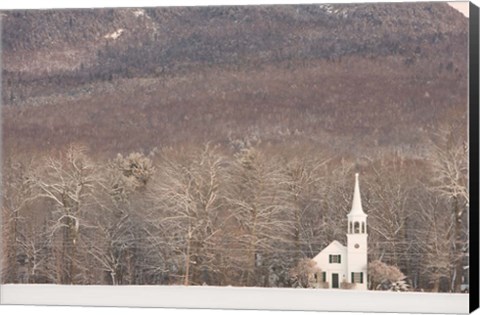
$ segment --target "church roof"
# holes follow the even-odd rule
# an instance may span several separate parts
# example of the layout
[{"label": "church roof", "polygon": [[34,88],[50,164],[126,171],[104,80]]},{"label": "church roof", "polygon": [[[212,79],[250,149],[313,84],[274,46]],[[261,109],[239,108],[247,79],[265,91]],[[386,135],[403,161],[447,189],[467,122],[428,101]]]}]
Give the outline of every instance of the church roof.
[{"label": "church roof", "polygon": [[342,248],[347,247],[339,242],[340,241],[335,240],[331,242],[326,248],[333,247]]},{"label": "church roof", "polygon": [[361,200],[359,184],[359,175],[357,172],[355,175],[355,182],[354,193],[353,198],[351,212],[350,210],[349,216],[357,216],[361,215],[366,216],[366,215],[363,211]]},{"label": "church roof", "polygon": [[346,248],[346,246],[345,246],[338,241],[336,240],[334,240],[327,246],[316,255],[313,259],[319,258],[322,253],[328,251],[326,252],[333,250],[331,249],[338,250],[345,250]]}]

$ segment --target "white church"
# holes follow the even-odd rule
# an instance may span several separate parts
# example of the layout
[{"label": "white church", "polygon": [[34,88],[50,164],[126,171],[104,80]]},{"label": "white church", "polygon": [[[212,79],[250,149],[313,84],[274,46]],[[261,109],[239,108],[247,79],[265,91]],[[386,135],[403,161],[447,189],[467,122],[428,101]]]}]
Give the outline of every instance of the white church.
[{"label": "white church", "polygon": [[342,282],[353,284],[352,289],[361,290],[367,290],[367,267],[368,263],[367,254],[367,217],[362,208],[359,184],[359,176],[357,172],[355,176],[355,183],[352,207],[348,216],[347,247],[336,241],[332,242],[317,255],[313,259],[322,272],[322,281],[328,284],[328,288],[340,288]]}]

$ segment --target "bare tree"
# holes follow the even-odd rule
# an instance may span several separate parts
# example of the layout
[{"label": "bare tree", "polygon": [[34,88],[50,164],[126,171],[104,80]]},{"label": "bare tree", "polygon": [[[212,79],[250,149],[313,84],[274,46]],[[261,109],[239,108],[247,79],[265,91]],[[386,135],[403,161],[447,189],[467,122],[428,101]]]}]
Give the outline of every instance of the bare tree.
[{"label": "bare tree", "polygon": [[107,275],[107,282],[114,285],[119,284],[136,284],[143,283],[144,279],[139,279],[141,273],[145,270],[146,266],[138,262],[145,261],[148,244],[146,240],[147,233],[144,231],[147,227],[146,217],[147,213],[146,204],[146,192],[155,170],[151,157],[152,155],[146,156],[141,153],[132,153],[125,157],[119,155],[113,160],[108,162],[102,173],[102,184],[95,194],[97,211],[91,214],[96,224],[95,237],[90,239],[89,246],[90,250],[88,253],[100,264],[101,268]]},{"label": "bare tree", "polygon": [[468,179],[468,146],[459,132],[453,127],[445,128],[445,132],[432,141],[430,161],[433,174],[432,183],[434,191],[447,201],[451,210],[451,221],[453,225],[453,241],[451,250],[454,256],[455,269],[452,275],[452,290],[456,292],[460,292],[464,263],[465,253],[468,247],[468,226],[465,220],[469,202]]},{"label": "bare tree", "polygon": [[179,272],[183,272],[183,285],[197,284],[211,284],[219,281],[217,277],[221,271],[219,264],[219,258],[215,251],[221,249],[222,233],[227,232],[228,213],[221,211],[223,202],[219,192],[224,170],[224,158],[218,153],[217,149],[207,144],[200,150],[195,150],[182,158],[178,156],[169,156],[169,151],[164,153],[154,185],[151,197],[155,203],[155,207],[151,215],[152,221],[157,227],[157,234],[153,235],[159,248],[163,246],[170,248],[170,256],[178,258],[175,269]]},{"label": "bare tree", "polygon": [[51,216],[52,220],[49,225],[50,242],[54,245],[60,231],[62,263],[59,272],[59,283],[75,284],[78,279],[76,277],[79,273],[77,262],[79,258],[77,251],[80,240],[79,236],[83,229],[89,228],[87,213],[93,201],[92,195],[99,179],[94,163],[88,159],[82,148],[71,146],[65,153],[56,158],[52,157],[46,159],[44,166],[32,177],[28,181],[34,191],[34,198],[47,200],[52,208]]},{"label": "bare tree", "polygon": [[325,188],[326,167],[329,160],[321,155],[317,152],[310,152],[301,157],[294,157],[288,161],[284,167],[286,175],[287,191],[289,194],[289,198],[287,206],[291,209],[287,213],[291,222],[292,236],[296,260],[308,254],[313,254],[310,249],[312,248],[312,236],[316,233],[311,229],[316,222],[311,219],[316,216],[314,212],[320,212],[319,205],[319,200]]},{"label": "bare tree", "polygon": [[[34,253],[37,253],[38,249],[38,242],[41,237],[40,233],[35,225],[43,221],[40,213],[35,214],[32,210],[32,205],[35,199],[36,199],[28,182],[28,179],[34,168],[34,159],[23,159],[26,161],[21,161],[19,157],[11,157],[3,163],[3,200],[2,204],[3,226],[2,231],[4,234],[3,243],[5,255],[1,256],[5,260],[2,279],[6,282],[31,282],[32,276],[28,269],[28,265],[38,262],[38,257],[33,257]],[[34,251],[33,245],[37,245]]]},{"label": "bare tree", "polygon": [[326,176],[322,184],[323,189],[319,190],[321,194],[319,202],[319,206],[310,216],[309,222],[313,224],[312,230],[316,234],[312,235],[314,247],[313,245],[311,255],[315,255],[332,241],[335,240],[346,242],[347,215],[350,210],[353,193],[355,166],[356,163],[343,159],[332,161],[328,166],[328,176]]},{"label": "bare tree", "polygon": [[424,190],[421,203],[419,203],[419,210],[417,214],[417,218],[421,223],[422,228],[417,231],[417,240],[419,244],[419,250],[422,254],[421,269],[423,275],[427,277],[429,286],[431,285],[432,291],[437,292],[440,290],[441,281],[449,278],[455,266],[452,253],[452,244],[454,241],[454,235],[453,226],[449,213],[449,209],[441,199],[430,191]]},{"label": "bare tree", "polygon": [[[281,169],[281,163],[273,156],[267,156],[254,147],[248,147],[241,150],[235,157],[230,169],[230,176],[231,180],[228,185],[227,203],[232,210],[238,230],[237,245],[243,252],[240,258],[243,266],[242,284],[250,286],[269,286],[270,279],[269,274],[276,269],[276,264],[285,262],[276,258],[271,254],[286,255],[282,250],[288,242],[289,221],[287,216],[288,208],[288,192],[287,179]],[[290,269],[280,265],[278,267],[284,270]]]},{"label": "bare tree", "polygon": [[372,259],[378,259],[400,268],[408,273],[411,273],[410,262],[413,254],[414,240],[411,236],[412,232],[409,226],[413,213],[411,200],[416,189],[417,182],[412,175],[411,166],[400,157],[395,154],[386,161],[382,160],[373,162],[368,168],[366,179],[363,186],[364,200],[365,205],[369,210],[369,220],[368,224],[369,230],[369,247]]}]

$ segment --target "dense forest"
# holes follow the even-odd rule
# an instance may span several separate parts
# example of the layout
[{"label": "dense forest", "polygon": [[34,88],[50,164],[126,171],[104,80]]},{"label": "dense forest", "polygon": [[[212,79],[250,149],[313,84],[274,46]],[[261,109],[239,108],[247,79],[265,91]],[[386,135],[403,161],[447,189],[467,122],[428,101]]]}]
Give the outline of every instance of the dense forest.
[{"label": "dense forest", "polygon": [[401,269],[415,289],[442,291],[459,290],[468,251],[468,227],[466,222],[468,205],[467,176],[467,147],[449,134],[432,145],[428,160],[411,160],[395,155],[359,159],[356,163],[307,147],[264,146],[248,139],[235,141],[228,147],[213,144],[165,149],[148,154],[134,153],[109,160],[92,159],[87,149],[74,146],[42,158],[30,157],[27,164],[13,159],[4,160],[9,170],[4,175],[4,263],[3,278],[4,282],[96,284],[192,284],[284,287],[294,285],[291,271],[302,259],[314,256],[334,239],[346,242],[346,218],[352,198],[354,172],[360,171],[364,207],[369,215],[369,261],[378,260]]},{"label": "dense forest", "polygon": [[[1,278],[4,283],[128,284],[308,287],[305,274],[314,269],[308,261],[334,239],[346,244],[347,216],[351,206],[355,173],[359,172],[363,207],[368,216],[370,276],[369,289],[389,289],[379,285],[391,276],[405,278],[412,290],[460,292],[468,262],[468,206],[467,67],[468,19],[444,3],[394,3],[278,6],[19,11],[2,11],[2,233]],[[388,276],[377,270],[391,270]]]}]

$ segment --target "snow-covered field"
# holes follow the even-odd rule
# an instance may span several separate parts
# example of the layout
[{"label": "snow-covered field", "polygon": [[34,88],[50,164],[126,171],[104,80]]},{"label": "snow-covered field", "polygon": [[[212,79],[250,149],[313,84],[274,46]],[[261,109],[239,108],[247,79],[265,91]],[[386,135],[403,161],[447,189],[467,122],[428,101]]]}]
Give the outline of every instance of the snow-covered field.
[{"label": "snow-covered field", "polygon": [[301,310],[375,312],[442,313],[466,314],[469,310],[468,294],[462,294],[403,292],[368,291],[309,289],[266,288],[216,287],[205,286],[201,287],[167,286],[115,286],[33,285],[8,284],[0,286],[0,304],[66,305],[124,306],[201,308],[244,309]]}]

